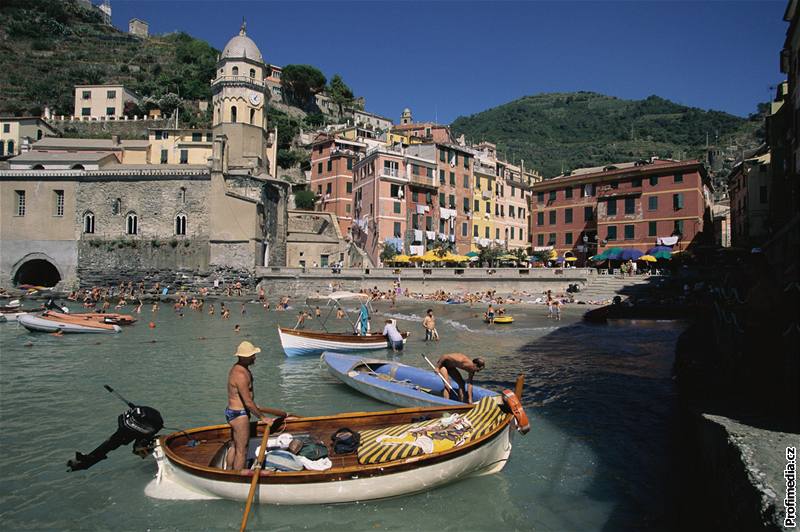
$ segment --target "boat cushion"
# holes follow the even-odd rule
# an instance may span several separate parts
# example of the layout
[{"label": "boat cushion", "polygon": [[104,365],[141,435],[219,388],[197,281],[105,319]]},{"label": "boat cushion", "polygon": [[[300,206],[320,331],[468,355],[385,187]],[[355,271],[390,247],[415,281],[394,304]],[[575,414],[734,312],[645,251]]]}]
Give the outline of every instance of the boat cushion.
[{"label": "boat cushion", "polygon": [[486,397],[475,404],[472,409],[464,413],[456,413],[436,419],[372,430],[361,431],[361,443],[358,450],[359,464],[375,464],[404,459],[419,455],[445,451],[465,444],[481,437],[494,429],[506,416],[498,406],[497,397]]}]

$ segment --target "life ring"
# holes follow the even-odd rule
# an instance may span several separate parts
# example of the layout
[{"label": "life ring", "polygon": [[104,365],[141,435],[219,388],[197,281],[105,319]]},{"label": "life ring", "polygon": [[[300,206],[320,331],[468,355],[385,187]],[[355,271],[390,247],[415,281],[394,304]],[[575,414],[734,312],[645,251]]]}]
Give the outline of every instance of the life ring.
[{"label": "life ring", "polygon": [[517,425],[517,429],[523,434],[529,433],[530,427],[530,423],[522,405],[515,393],[510,390],[506,389],[502,392],[504,401],[514,417]]}]

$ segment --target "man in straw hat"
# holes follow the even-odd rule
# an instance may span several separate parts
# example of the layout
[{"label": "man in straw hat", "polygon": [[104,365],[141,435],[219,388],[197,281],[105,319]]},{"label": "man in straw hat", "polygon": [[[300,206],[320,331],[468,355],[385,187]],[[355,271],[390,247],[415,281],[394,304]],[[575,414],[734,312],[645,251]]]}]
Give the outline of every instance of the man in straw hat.
[{"label": "man in straw hat", "polygon": [[249,417],[251,412],[265,422],[270,420],[263,415],[267,413],[282,417],[289,416],[286,412],[276,409],[261,407],[254,402],[253,387],[253,377],[249,367],[256,361],[256,354],[262,350],[248,341],[243,341],[239,345],[235,354],[237,361],[230,370],[227,384],[228,400],[225,412],[225,418],[232,428],[233,440],[233,448],[229,449],[226,459],[226,469],[240,470],[245,468],[247,453],[247,446],[250,432],[249,423]]}]

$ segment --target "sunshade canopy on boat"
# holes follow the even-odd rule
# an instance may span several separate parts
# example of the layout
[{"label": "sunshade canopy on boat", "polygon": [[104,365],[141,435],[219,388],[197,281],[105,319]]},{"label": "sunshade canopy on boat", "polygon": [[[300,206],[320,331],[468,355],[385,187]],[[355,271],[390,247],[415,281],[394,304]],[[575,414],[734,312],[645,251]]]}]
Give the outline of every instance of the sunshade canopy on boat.
[{"label": "sunshade canopy on boat", "polygon": [[351,292],[345,291],[339,291],[329,294],[326,298],[330,300],[354,299],[368,300],[371,298],[369,294]]}]

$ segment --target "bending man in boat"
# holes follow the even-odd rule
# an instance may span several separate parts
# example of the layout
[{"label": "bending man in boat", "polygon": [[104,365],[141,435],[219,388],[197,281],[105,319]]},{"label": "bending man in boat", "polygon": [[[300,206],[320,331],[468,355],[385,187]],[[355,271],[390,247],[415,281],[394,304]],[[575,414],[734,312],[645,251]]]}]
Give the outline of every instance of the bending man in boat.
[{"label": "bending man in boat", "polygon": [[[449,383],[448,377],[451,377],[458,385],[457,393],[459,401],[463,402],[472,403],[472,386],[474,374],[485,368],[485,363],[483,359],[479,357],[472,359],[461,353],[452,353],[443,355],[438,359],[436,369]],[[468,375],[466,386],[459,369],[467,371]],[[443,396],[446,400],[450,398],[450,393],[446,386],[443,392]],[[464,395],[465,388],[466,390],[466,402]]]},{"label": "bending man in boat", "polygon": [[243,341],[239,345],[235,354],[237,361],[229,371],[227,386],[228,400],[225,415],[226,420],[232,428],[233,447],[229,449],[226,458],[226,469],[240,470],[245,468],[250,430],[249,425],[249,417],[251,412],[264,422],[270,422],[269,418],[265,417],[265,413],[288,418],[288,413],[281,410],[259,406],[254,402],[253,385],[253,377],[249,367],[256,361],[256,354],[260,352],[260,348],[247,341]]}]

